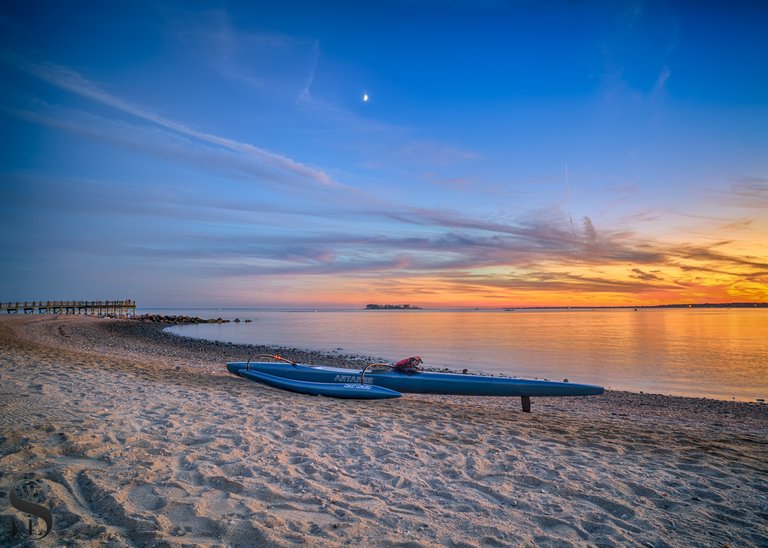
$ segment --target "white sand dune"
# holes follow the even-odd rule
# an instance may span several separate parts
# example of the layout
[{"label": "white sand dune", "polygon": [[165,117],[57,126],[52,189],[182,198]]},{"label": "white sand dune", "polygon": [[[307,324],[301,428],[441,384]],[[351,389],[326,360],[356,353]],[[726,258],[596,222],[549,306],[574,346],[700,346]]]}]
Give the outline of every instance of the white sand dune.
[{"label": "white sand dune", "polygon": [[[34,545],[150,546],[221,545],[229,546],[340,545],[408,546],[768,546],[768,406],[763,405],[612,392],[591,398],[533,398],[533,414],[520,413],[518,399],[407,395],[400,399],[369,402],[331,399],[287,393],[228,375],[223,364],[243,348],[158,335],[157,328],[137,328],[130,322],[68,316],[1,317],[0,323],[0,514],[22,516],[9,505],[9,491],[27,482],[39,489],[38,500],[53,511],[52,533]],[[24,541],[22,532],[12,538],[6,519],[0,526],[0,546]]]}]

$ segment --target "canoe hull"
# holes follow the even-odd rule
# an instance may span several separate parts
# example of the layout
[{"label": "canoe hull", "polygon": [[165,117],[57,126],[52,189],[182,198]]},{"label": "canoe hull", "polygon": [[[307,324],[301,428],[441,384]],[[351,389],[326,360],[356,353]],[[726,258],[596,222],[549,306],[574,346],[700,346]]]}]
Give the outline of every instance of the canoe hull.
[{"label": "canoe hull", "polygon": [[[583,396],[602,394],[604,390],[602,386],[552,381],[444,373],[424,372],[409,374],[388,370],[367,371],[363,383],[403,393],[415,393],[457,395],[497,396]],[[360,384],[360,370],[318,366],[294,365],[272,362],[253,362],[248,365],[249,370],[280,378],[312,383],[341,384]],[[245,376],[246,362],[232,362],[227,364],[228,371],[236,375]]]}]

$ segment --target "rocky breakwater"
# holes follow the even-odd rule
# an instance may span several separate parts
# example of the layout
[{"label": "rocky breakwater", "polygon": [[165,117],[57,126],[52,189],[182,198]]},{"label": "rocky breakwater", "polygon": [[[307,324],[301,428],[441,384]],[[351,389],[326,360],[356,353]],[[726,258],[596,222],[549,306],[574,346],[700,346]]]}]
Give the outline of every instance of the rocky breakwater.
[{"label": "rocky breakwater", "polygon": [[[206,319],[195,316],[173,315],[147,314],[144,314],[131,318],[135,321],[146,323],[179,324],[192,324],[215,323],[219,324],[224,323],[229,323],[232,321],[239,323],[239,319],[232,320],[220,318]],[[250,322],[250,320],[245,320],[245,322]]]}]

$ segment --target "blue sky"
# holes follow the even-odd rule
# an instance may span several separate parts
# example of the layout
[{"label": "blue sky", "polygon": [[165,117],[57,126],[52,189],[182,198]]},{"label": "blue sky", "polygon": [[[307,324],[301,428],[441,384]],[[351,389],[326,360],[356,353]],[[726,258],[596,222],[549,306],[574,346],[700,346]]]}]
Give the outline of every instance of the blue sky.
[{"label": "blue sky", "polygon": [[683,2],[446,2],[426,1],[376,3],[254,2],[3,2],[0,6],[0,227],[0,300],[136,298],[141,306],[361,306],[369,302],[411,303],[426,306],[502,306],[768,300],[768,62],[768,5],[760,2],[697,3]]}]

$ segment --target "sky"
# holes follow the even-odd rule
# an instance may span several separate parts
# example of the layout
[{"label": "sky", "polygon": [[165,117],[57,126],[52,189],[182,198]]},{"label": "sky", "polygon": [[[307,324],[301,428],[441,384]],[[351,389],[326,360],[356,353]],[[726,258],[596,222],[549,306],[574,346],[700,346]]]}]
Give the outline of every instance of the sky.
[{"label": "sky", "polygon": [[768,300],[768,2],[414,0],[367,2],[229,1],[61,2],[0,0],[0,301],[135,298],[140,307],[362,307],[369,303],[448,307],[601,306]]}]

